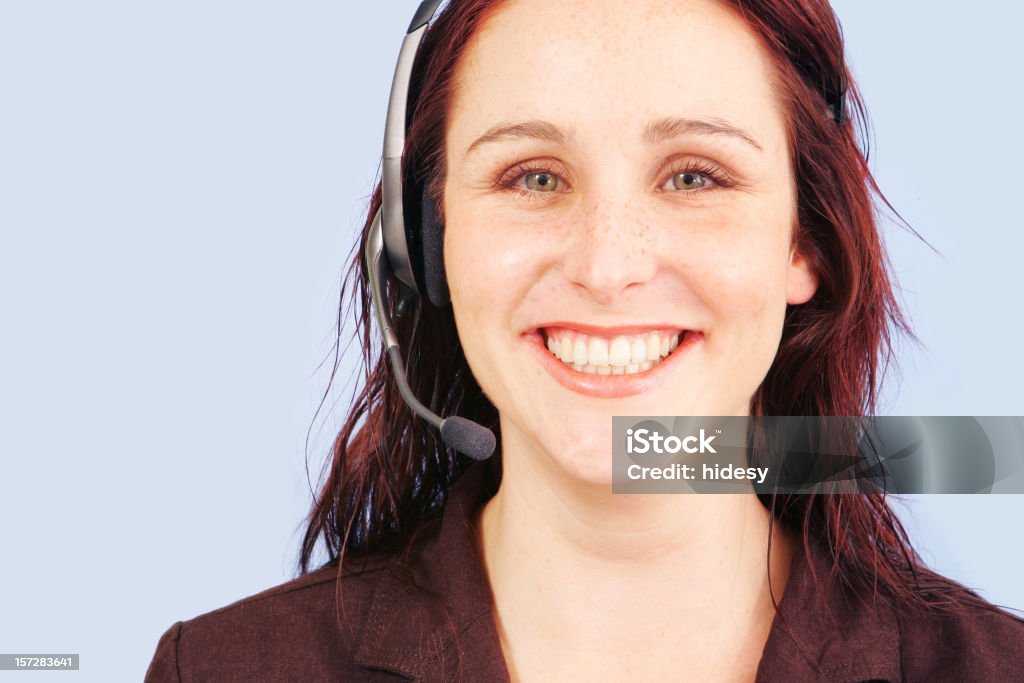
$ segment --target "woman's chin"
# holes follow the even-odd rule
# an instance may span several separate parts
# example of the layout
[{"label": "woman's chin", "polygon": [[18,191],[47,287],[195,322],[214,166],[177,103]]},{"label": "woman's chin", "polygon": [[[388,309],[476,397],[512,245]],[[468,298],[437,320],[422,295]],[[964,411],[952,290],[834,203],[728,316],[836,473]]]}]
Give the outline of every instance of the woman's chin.
[{"label": "woman's chin", "polygon": [[572,486],[578,486],[583,488],[594,487],[610,488],[612,484],[612,467],[611,458],[602,456],[596,458],[588,454],[582,454],[578,457],[568,456],[561,454],[555,458],[555,464],[565,475],[565,482]]},{"label": "woman's chin", "polygon": [[610,424],[605,430],[591,432],[587,438],[572,438],[573,432],[569,432],[569,436],[553,447],[547,447],[548,453],[555,466],[563,472],[569,482],[584,486],[612,486],[612,442]]}]

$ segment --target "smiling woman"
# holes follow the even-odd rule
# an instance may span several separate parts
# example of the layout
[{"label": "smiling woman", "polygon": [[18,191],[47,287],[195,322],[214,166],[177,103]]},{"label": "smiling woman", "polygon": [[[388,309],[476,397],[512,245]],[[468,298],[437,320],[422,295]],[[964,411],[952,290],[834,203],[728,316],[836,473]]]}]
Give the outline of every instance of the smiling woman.
[{"label": "smiling woman", "polygon": [[[283,680],[713,680],[717,681],[1010,680],[1024,666],[1024,624],[921,565],[884,497],[869,495],[613,495],[610,490],[613,415],[868,415],[874,411],[880,372],[894,334],[909,331],[895,302],[872,208],[879,194],[854,134],[864,108],[844,62],[839,27],[826,0],[559,0],[454,0],[425,28],[439,2],[427,0],[412,22],[393,90],[382,182],[372,197],[346,294],[358,307],[366,381],[335,442],[330,467],[309,519],[301,560],[303,578],[171,628],[160,642],[149,680],[248,678]],[[328,561],[313,567],[321,543]]]}]

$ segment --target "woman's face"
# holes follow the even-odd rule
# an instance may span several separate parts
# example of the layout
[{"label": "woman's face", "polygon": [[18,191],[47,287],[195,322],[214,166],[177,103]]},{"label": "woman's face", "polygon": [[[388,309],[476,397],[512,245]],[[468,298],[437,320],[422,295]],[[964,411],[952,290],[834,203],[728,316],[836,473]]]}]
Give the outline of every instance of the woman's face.
[{"label": "woman's face", "polygon": [[779,346],[786,304],[802,304],[813,295],[817,282],[795,249],[795,189],[781,104],[772,87],[772,68],[757,38],[739,16],[712,0],[557,0],[509,0],[473,39],[459,68],[447,132],[445,264],[459,336],[474,376],[499,411],[505,450],[548,457],[572,475],[598,483],[611,480],[611,415],[748,415],[751,398],[764,379]]}]

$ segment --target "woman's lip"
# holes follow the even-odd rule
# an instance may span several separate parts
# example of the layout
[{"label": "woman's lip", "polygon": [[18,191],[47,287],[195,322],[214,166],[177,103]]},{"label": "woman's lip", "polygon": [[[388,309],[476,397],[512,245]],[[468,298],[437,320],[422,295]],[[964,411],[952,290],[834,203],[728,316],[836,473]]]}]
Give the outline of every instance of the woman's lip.
[{"label": "woman's lip", "polygon": [[602,375],[577,372],[558,359],[548,350],[541,329],[535,329],[523,335],[527,345],[536,356],[543,367],[563,386],[580,394],[601,398],[618,398],[636,395],[649,390],[663,383],[676,366],[693,352],[693,347],[703,340],[703,333],[687,331],[679,346],[666,357],[648,371],[629,375]]},{"label": "woman's lip", "polygon": [[602,327],[578,323],[561,321],[546,323],[536,327],[530,332],[543,332],[544,330],[557,328],[573,330],[590,336],[607,337],[635,335],[673,330],[678,331],[690,329],[684,326],[678,326],[670,324],[642,325]]}]

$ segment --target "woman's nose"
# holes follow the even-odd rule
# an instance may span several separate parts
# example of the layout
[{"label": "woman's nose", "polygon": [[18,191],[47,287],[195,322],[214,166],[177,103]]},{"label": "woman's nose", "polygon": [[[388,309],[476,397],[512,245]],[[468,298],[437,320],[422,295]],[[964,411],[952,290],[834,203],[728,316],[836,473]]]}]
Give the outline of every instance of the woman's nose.
[{"label": "woman's nose", "polygon": [[653,232],[645,223],[641,214],[630,202],[621,200],[597,199],[587,202],[565,250],[564,273],[575,285],[584,288],[594,301],[604,304],[613,302],[630,288],[638,289],[653,278],[657,270],[658,258]]}]

